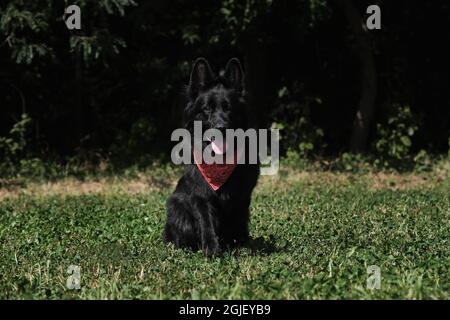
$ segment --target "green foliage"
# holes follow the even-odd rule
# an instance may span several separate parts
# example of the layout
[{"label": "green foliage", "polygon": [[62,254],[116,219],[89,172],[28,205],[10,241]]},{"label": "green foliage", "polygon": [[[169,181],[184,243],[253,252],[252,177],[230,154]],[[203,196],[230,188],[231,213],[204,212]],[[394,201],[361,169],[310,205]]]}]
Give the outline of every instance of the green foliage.
[{"label": "green foliage", "polygon": [[412,139],[418,129],[418,122],[416,118],[412,113],[409,106],[394,105],[392,112],[388,118],[386,124],[377,124],[377,136],[374,145],[374,149],[378,158],[378,164],[386,168],[390,166],[399,167],[405,166],[410,158],[412,146]]},{"label": "green foliage", "polygon": [[422,172],[431,171],[433,167],[433,161],[431,157],[427,152],[427,151],[422,149],[415,155],[413,159],[414,163],[414,170],[417,172]]},{"label": "green foliage", "polygon": [[14,1],[9,3],[5,10],[2,13],[0,21],[0,28],[7,34],[11,34],[17,32],[30,30],[36,32],[41,32],[47,30],[48,26],[46,19],[45,13],[41,12],[33,12],[29,10],[25,9],[19,9],[21,1]]},{"label": "green foliage", "polygon": [[133,0],[100,0],[99,3],[100,7],[106,10],[107,13],[111,15],[118,14],[121,16],[124,16],[126,7],[135,6],[138,4]]},{"label": "green foliage", "polygon": [[448,152],[449,157],[450,155],[450,138],[449,136],[448,143],[448,149],[449,147]]},{"label": "green foliage", "polygon": [[278,95],[277,108],[274,112],[274,127],[280,130],[280,144],[282,148],[282,152],[289,150],[292,152],[297,152],[303,157],[311,157],[314,153],[317,157],[326,145],[323,140],[324,134],[323,130],[314,125],[311,120],[311,109],[322,103],[321,99],[317,97],[310,97],[301,99],[299,96],[302,91],[302,85],[296,81],[291,91],[285,86],[278,91]]},{"label": "green foliage", "polygon": [[4,137],[0,137],[0,153],[3,155],[5,162],[13,162],[23,152],[27,144],[26,135],[28,129],[31,122],[31,118],[25,113],[23,113],[19,121],[15,123],[10,131],[8,136]]},{"label": "green foliage", "polygon": [[146,118],[140,118],[132,124],[129,131],[119,131],[115,140],[111,147],[111,153],[115,155],[120,161],[129,158],[135,158],[135,163],[143,164],[148,163],[149,159],[145,156],[148,151],[152,150],[152,146],[155,142],[155,136],[156,132],[154,124]]},{"label": "green foliage", "polygon": [[41,159],[37,158],[24,158],[19,160],[17,176],[21,176],[26,177],[26,179],[36,179],[43,180],[49,176],[48,171],[48,167]]},{"label": "green foliage", "polygon": [[311,18],[311,22],[309,23],[309,27],[313,27],[319,22],[327,19],[331,15],[331,11],[328,5],[328,0],[309,0],[309,7]]},{"label": "green foliage", "polygon": [[114,55],[119,53],[120,48],[125,48],[126,44],[123,39],[111,37],[108,32],[104,30],[100,30],[95,32],[92,36],[74,36],[70,38],[70,46],[71,52],[76,52],[80,53],[85,63],[88,64],[101,58],[102,58],[106,61],[108,60],[104,58],[110,55]]},{"label": "green foliage", "polygon": [[187,27],[182,30],[182,37],[184,44],[188,45],[192,45],[196,43],[200,42],[201,38],[199,34],[199,26],[195,25],[194,25],[185,26]]},{"label": "green foliage", "polygon": [[28,152],[26,152],[27,142],[27,134],[29,131],[32,120],[27,113],[23,113],[19,121],[15,123],[10,131],[8,136],[4,137],[0,137],[0,155],[2,159],[0,163],[0,176],[9,177],[7,178],[22,176],[26,177],[26,179],[41,178],[48,177],[45,164],[40,158],[30,158]]},{"label": "green foliage", "polygon": [[223,16],[225,22],[228,27],[233,33],[233,39],[236,40],[239,38],[239,34],[246,31],[255,21],[259,15],[263,15],[267,13],[270,9],[273,2],[272,0],[259,1],[255,0],[236,1],[234,0],[224,0],[221,5],[220,12]]},{"label": "green foliage", "polygon": [[[5,42],[10,50],[12,59],[18,64],[30,64],[34,61],[49,56],[55,59],[55,52],[61,44],[56,42],[53,35],[54,30],[49,29],[51,24],[60,21],[61,30],[65,27],[61,18],[61,12],[57,12],[56,7],[44,1],[26,5],[20,0],[13,0],[0,13],[0,33],[6,37]],[[81,31],[67,34],[65,38],[72,53],[80,52],[84,61],[88,64],[101,58],[105,60],[112,55],[119,53],[119,49],[126,46],[125,41],[109,31],[106,24],[106,17],[115,15],[124,16],[126,8],[138,5],[132,0],[115,0],[89,1],[81,0],[74,3],[80,6],[83,22]]]},{"label": "green foliage", "polygon": [[51,49],[50,49],[44,44],[30,44],[26,43],[23,39],[16,39],[15,42],[16,48],[12,51],[12,56],[16,63],[21,64],[23,63],[28,64],[32,63],[33,59],[38,58],[44,57],[51,53]]},{"label": "green foliage", "polygon": [[283,158],[282,163],[287,166],[298,169],[305,170],[309,167],[310,161],[306,158],[305,158],[303,153],[298,150],[294,150],[291,148],[289,148]]},{"label": "green foliage", "polygon": [[[113,33],[104,25],[105,17],[117,15],[123,17],[127,8],[138,5],[132,0],[103,0],[98,2],[98,8],[91,8],[92,3],[84,1],[80,2],[80,8],[82,13],[90,13],[91,11],[98,12],[95,14],[91,13],[89,17],[84,19],[84,21],[89,20],[91,31],[87,34],[75,34],[70,36],[69,44],[71,53],[80,54],[84,62],[88,65],[94,62],[100,61],[106,64],[114,56],[119,54],[121,48],[126,48],[126,43],[124,39]],[[96,21],[95,19],[99,19],[98,25],[94,27],[92,23]],[[95,16],[100,16],[100,19]]]},{"label": "green foliage", "polygon": [[371,164],[370,158],[367,157],[360,153],[357,154],[345,152],[338,157],[329,167],[334,170],[346,172],[361,173],[369,172],[373,170],[373,166]]},{"label": "green foliage", "polygon": [[47,11],[35,11],[24,8],[22,1],[11,1],[4,10],[0,11],[0,34],[4,35],[6,39],[5,42],[11,50],[12,59],[19,64],[30,64],[36,58],[41,58],[52,54],[52,49],[43,41],[36,42],[27,38],[37,37],[39,39],[44,37],[49,28],[48,21]]}]

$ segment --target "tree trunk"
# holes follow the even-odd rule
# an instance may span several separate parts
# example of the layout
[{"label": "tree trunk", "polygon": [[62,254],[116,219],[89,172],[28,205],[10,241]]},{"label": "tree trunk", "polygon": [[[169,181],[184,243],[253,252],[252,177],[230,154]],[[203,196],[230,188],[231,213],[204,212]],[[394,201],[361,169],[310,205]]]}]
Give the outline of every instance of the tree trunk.
[{"label": "tree trunk", "polygon": [[358,11],[351,0],[339,0],[338,2],[346,17],[351,30],[355,37],[355,41],[353,48],[358,59],[360,67],[360,77],[361,89],[360,98],[357,111],[355,116],[352,135],[350,143],[350,148],[351,152],[359,152],[363,151],[367,148],[369,132],[373,117],[375,106],[377,86],[376,80],[376,71],[374,58],[368,32]]}]

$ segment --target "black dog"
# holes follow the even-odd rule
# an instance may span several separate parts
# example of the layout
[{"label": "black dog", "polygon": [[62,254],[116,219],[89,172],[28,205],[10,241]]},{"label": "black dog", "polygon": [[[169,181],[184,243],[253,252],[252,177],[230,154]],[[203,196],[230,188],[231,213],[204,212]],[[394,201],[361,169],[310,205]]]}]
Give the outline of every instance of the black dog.
[{"label": "black dog", "polygon": [[[220,255],[225,248],[245,243],[249,238],[248,226],[249,218],[249,208],[252,191],[256,185],[259,174],[259,164],[249,164],[245,163],[236,166],[224,184],[215,191],[206,181],[196,164],[185,165],[185,171],[183,176],[179,181],[174,192],[167,202],[167,220],[163,236],[165,242],[172,242],[177,247],[186,247],[195,250],[202,249],[206,256]],[[203,130],[211,128],[223,130],[240,128],[244,130],[248,129],[245,101],[244,76],[240,62],[235,58],[229,61],[225,69],[216,77],[205,59],[199,57],[194,64],[186,92],[188,102],[184,111],[185,127],[193,134],[193,121],[201,121]]]}]

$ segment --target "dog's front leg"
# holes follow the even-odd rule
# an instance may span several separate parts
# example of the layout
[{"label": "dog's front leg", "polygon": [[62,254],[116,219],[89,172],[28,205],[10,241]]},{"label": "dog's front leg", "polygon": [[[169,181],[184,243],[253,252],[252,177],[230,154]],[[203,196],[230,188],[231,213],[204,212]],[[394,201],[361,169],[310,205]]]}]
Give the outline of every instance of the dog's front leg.
[{"label": "dog's front leg", "polygon": [[222,251],[220,247],[218,238],[217,233],[218,224],[216,210],[207,200],[200,197],[194,197],[193,202],[193,207],[199,226],[201,245],[203,251],[206,256],[215,256],[220,255]]}]

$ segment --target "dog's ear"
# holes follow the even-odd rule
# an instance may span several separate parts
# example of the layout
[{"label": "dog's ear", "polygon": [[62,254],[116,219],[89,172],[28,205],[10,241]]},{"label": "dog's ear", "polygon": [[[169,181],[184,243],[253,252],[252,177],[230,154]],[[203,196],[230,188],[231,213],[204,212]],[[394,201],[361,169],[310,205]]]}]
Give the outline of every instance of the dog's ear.
[{"label": "dog's ear", "polygon": [[196,97],[200,90],[213,80],[214,76],[212,71],[208,62],[205,58],[197,58],[193,66],[190,76],[190,81],[189,85],[191,94]]},{"label": "dog's ear", "polygon": [[225,71],[225,76],[230,82],[232,87],[239,90],[243,90],[244,88],[244,73],[240,62],[237,58],[233,58],[231,59],[230,59],[226,66]]}]

